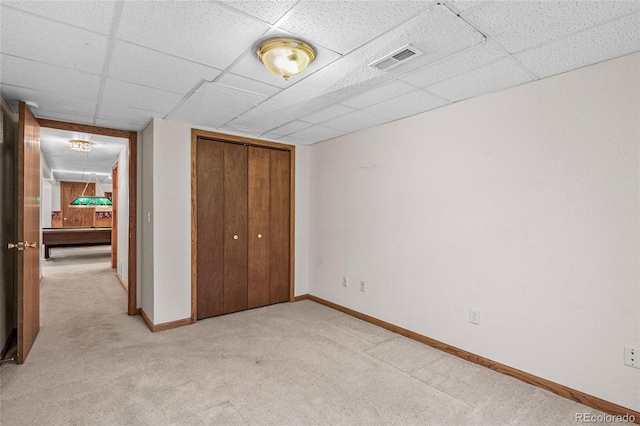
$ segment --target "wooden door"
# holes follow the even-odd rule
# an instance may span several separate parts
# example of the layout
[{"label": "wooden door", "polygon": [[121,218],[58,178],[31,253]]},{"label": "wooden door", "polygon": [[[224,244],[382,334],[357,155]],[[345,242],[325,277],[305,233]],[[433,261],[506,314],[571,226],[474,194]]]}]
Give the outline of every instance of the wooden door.
[{"label": "wooden door", "polygon": [[197,258],[197,318],[201,319],[225,313],[224,312],[224,211],[222,207],[224,202],[224,143],[198,139],[196,147],[197,152],[196,163],[196,182],[198,189],[196,216],[198,235],[196,248]]},{"label": "wooden door", "polygon": [[290,241],[291,177],[290,152],[271,148],[197,138],[194,142],[192,161],[194,169],[193,181],[194,201],[193,205],[195,228],[194,237],[194,275],[195,315],[198,319],[286,301],[290,299],[291,251]]},{"label": "wooden door", "polygon": [[290,207],[291,198],[290,189],[290,151],[270,150],[270,175],[271,181],[269,219],[270,238],[269,251],[269,279],[270,297],[269,301],[271,304],[283,302],[289,300],[290,281]]},{"label": "wooden door", "polygon": [[248,309],[248,290],[247,286],[248,274],[248,193],[248,177],[247,173],[248,155],[248,150],[246,146],[226,143],[224,147],[224,181],[223,185],[224,191],[224,235],[223,239],[224,251],[224,312],[228,313]]},{"label": "wooden door", "polygon": [[[18,313],[17,333],[18,337],[17,350],[17,364],[23,364],[39,332],[39,293],[40,199],[40,127],[33,114],[22,100],[19,105],[19,133],[18,162],[17,213],[18,228],[17,237],[19,242],[24,242],[26,247],[18,252],[18,272],[17,277]],[[26,244],[35,245],[31,247]]]},{"label": "wooden door", "polygon": [[94,226],[95,216],[95,208],[85,208],[69,207],[69,204],[76,198],[82,194],[86,185],[87,187],[83,194],[90,196],[95,196],[95,183],[89,183],[88,187],[86,182],[73,182],[61,181],[61,208],[63,220],[63,227],[89,227]]},{"label": "wooden door", "polygon": [[271,234],[269,221],[271,174],[270,165],[270,149],[255,147],[249,147],[248,168],[248,254],[249,260],[248,283],[248,307],[253,308],[270,304],[269,271],[269,243]]}]

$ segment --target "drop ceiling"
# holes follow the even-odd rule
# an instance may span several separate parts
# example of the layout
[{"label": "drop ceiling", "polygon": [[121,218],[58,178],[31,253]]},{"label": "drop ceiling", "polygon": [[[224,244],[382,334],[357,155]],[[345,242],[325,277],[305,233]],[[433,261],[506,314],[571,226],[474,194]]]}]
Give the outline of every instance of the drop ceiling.
[{"label": "drop ceiling", "polygon": [[[15,110],[18,100],[29,100],[40,105],[33,112],[40,117],[128,130],[142,130],[152,117],[216,129],[220,131],[297,144],[311,144],[479,96],[635,52],[640,51],[640,1],[310,1],[221,1],[1,1],[0,83],[2,95]],[[255,57],[255,48],[260,40],[277,35],[297,36],[316,46],[317,58],[305,72],[286,81],[267,72]],[[407,45],[422,52],[385,71],[370,65]]]}]

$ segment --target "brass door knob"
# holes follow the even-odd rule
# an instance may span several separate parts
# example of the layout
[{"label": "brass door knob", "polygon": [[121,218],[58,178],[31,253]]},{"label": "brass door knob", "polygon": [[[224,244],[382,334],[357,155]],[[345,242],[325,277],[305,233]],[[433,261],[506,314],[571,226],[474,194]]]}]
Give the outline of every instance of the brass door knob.
[{"label": "brass door knob", "polygon": [[25,248],[29,247],[32,248],[36,248],[37,244],[35,242],[31,243],[25,242]]},{"label": "brass door knob", "polygon": [[238,239],[238,235],[236,234],[237,235],[233,235],[233,239],[236,240]]},{"label": "brass door knob", "polygon": [[257,238],[261,239],[262,238],[262,234],[258,233],[260,234],[257,234]]}]

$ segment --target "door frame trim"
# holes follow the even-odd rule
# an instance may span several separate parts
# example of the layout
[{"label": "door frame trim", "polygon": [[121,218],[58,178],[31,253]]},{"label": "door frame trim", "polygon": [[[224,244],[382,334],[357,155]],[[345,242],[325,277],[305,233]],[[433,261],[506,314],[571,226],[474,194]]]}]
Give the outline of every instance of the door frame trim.
[{"label": "door frame trim", "polygon": [[289,152],[290,158],[290,204],[289,213],[290,217],[289,250],[289,302],[295,301],[295,146],[234,135],[225,134],[197,129],[191,129],[191,136],[191,323],[195,323],[197,319],[197,208],[197,163],[196,158],[198,137],[220,142],[254,146],[265,148],[276,149]]},{"label": "door frame trim", "polygon": [[128,176],[129,182],[129,228],[128,251],[128,307],[127,311],[128,315],[136,315],[139,313],[137,307],[137,132],[102,127],[61,121],[37,118],[37,120],[41,127],[85,133],[90,133],[105,136],[124,138],[129,140]]}]

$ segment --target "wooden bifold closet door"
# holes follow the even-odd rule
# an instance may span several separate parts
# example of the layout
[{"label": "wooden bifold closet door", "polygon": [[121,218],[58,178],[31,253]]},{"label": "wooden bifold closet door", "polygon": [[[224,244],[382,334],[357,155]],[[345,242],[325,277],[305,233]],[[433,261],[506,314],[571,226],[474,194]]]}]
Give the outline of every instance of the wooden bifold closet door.
[{"label": "wooden bifold closet door", "polygon": [[197,319],[204,318],[286,301],[289,297],[290,243],[290,152],[280,150],[198,138],[196,147],[197,227]]}]

